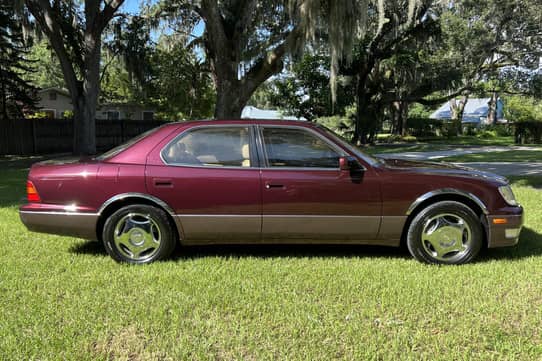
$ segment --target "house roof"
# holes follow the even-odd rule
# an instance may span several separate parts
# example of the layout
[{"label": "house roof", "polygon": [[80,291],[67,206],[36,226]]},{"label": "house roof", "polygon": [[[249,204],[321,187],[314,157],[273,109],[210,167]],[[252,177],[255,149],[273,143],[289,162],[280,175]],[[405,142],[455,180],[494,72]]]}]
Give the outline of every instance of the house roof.
[{"label": "house roof", "polygon": [[38,94],[47,92],[54,91],[60,94],[68,97],[70,96],[69,92],[65,89],[60,88],[56,87],[47,87],[49,88],[44,88],[37,91]]},{"label": "house roof", "polygon": [[276,110],[265,110],[257,108],[253,106],[245,106],[242,111],[241,118],[248,119],[270,119],[293,120],[301,120],[306,121],[306,118],[302,117],[300,118],[293,116],[289,116],[283,115],[280,111]]},{"label": "house roof", "polygon": [[[490,98],[469,98],[465,106],[463,117],[463,121],[479,122],[481,117],[485,117],[488,115]],[[433,119],[451,119],[450,100],[441,106],[435,111],[429,117]],[[499,98],[497,101],[498,102],[497,109],[498,107],[497,116],[498,118],[502,118],[502,102]]]}]

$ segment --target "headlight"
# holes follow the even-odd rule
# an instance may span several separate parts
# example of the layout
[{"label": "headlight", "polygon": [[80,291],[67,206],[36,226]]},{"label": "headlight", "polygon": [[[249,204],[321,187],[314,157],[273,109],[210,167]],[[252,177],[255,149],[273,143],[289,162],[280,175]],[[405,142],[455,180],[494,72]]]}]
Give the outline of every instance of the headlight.
[{"label": "headlight", "polygon": [[508,205],[515,206],[519,205],[518,204],[511,188],[509,185],[505,185],[507,186],[502,186],[498,188],[499,192]]}]

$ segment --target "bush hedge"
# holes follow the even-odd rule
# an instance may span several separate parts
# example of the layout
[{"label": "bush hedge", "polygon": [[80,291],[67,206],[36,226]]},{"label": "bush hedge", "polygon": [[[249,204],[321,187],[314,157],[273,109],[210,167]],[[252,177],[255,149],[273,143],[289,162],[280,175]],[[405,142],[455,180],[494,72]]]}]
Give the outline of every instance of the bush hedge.
[{"label": "bush hedge", "polygon": [[517,144],[530,143],[538,144],[542,144],[542,121],[522,121],[514,124],[515,128],[515,141]]}]

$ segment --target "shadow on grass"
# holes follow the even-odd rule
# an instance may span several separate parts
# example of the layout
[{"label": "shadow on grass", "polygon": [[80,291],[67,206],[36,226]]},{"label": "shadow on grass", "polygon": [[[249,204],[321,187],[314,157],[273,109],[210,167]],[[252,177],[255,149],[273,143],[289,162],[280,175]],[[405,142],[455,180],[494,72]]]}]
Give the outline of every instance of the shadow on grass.
[{"label": "shadow on grass", "polygon": [[497,260],[517,260],[531,257],[542,256],[542,234],[538,233],[530,228],[524,227],[521,232],[519,242],[516,246],[510,247],[488,249],[484,250],[477,260],[483,262]]},{"label": "shadow on grass", "polygon": [[208,257],[237,258],[249,257],[262,258],[296,258],[329,257],[350,258],[354,257],[397,258],[409,259],[408,252],[402,248],[364,245],[345,245],[323,244],[314,245],[306,244],[263,244],[261,245],[229,245],[187,246],[179,247],[171,258],[176,261]]},{"label": "shadow on grass", "polygon": [[[195,246],[178,246],[171,258],[174,261],[179,261],[209,257],[236,258],[250,257],[263,258],[277,258],[290,257],[295,258],[316,257],[331,257],[350,258],[357,257],[410,259],[411,257],[405,247],[392,247],[361,245],[323,245],[297,244],[293,245],[285,244],[263,244],[261,245],[217,245]],[[542,256],[542,235],[529,228],[524,228],[521,233],[520,240],[518,246],[483,250],[475,262],[486,262],[496,260],[516,260],[536,256]],[[107,254],[102,243],[93,241],[86,241],[72,246],[70,252],[78,254],[97,256],[106,256]]]},{"label": "shadow on grass", "polygon": [[[267,258],[280,257],[357,257],[363,256],[372,257],[403,258],[409,258],[408,252],[404,248],[365,245],[334,245],[320,244],[316,245],[290,244],[263,244],[259,245],[254,244],[250,245],[223,245],[177,246],[171,258],[174,261],[181,261],[185,259],[192,259],[210,257],[238,258],[247,257]],[[72,246],[69,251],[76,254],[96,256],[107,256],[103,243],[94,241],[83,241]]]},{"label": "shadow on grass", "polygon": [[542,189],[542,177],[538,176],[508,176],[507,178],[509,179],[512,185],[517,186],[528,186],[532,187],[536,189]]},{"label": "shadow on grass", "polygon": [[46,159],[42,156],[0,156],[0,207],[8,207],[21,205],[25,202],[26,188],[26,178],[28,174],[28,171],[32,164]]},{"label": "shadow on grass", "polygon": [[82,241],[70,247],[69,251],[76,254],[96,256],[107,256],[107,253],[102,242],[94,241]]}]

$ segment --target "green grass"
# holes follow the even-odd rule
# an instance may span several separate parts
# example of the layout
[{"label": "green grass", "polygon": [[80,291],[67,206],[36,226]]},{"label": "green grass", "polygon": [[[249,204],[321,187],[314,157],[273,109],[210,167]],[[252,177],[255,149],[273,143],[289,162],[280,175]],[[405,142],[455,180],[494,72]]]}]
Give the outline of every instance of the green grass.
[{"label": "green grass", "polygon": [[490,152],[467,154],[441,158],[439,160],[450,162],[542,162],[542,147],[537,149],[529,150],[513,150],[501,152]]},{"label": "green grass", "polygon": [[542,178],[513,178],[514,190],[526,209],[526,225],[518,247],[486,251],[475,263],[457,267],[428,266],[412,260],[404,250],[370,247],[198,247],[178,250],[172,260],[146,266],[119,265],[109,258],[100,245],[82,240],[27,232],[19,221],[16,206],[24,192],[25,162],[8,167],[0,160],[0,359],[27,360],[110,360],[184,360],[270,360],[281,359],[304,360],[329,360],[333,359],[366,360],[533,360],[542,358],[542,210]]},{"label": "green grass", "polygon": [[460,146],[462,147],[475,146],[507,146],[514,145],[514,138],[509,136],[494,137],[486,139],[466,135],[464,136],[446,138],[448,137],[419,138],[417,143],[382,143],[366,147],[363,150],[370,154],[387,153],[412,152],[422,152],[446,150],[455,149]]}]

